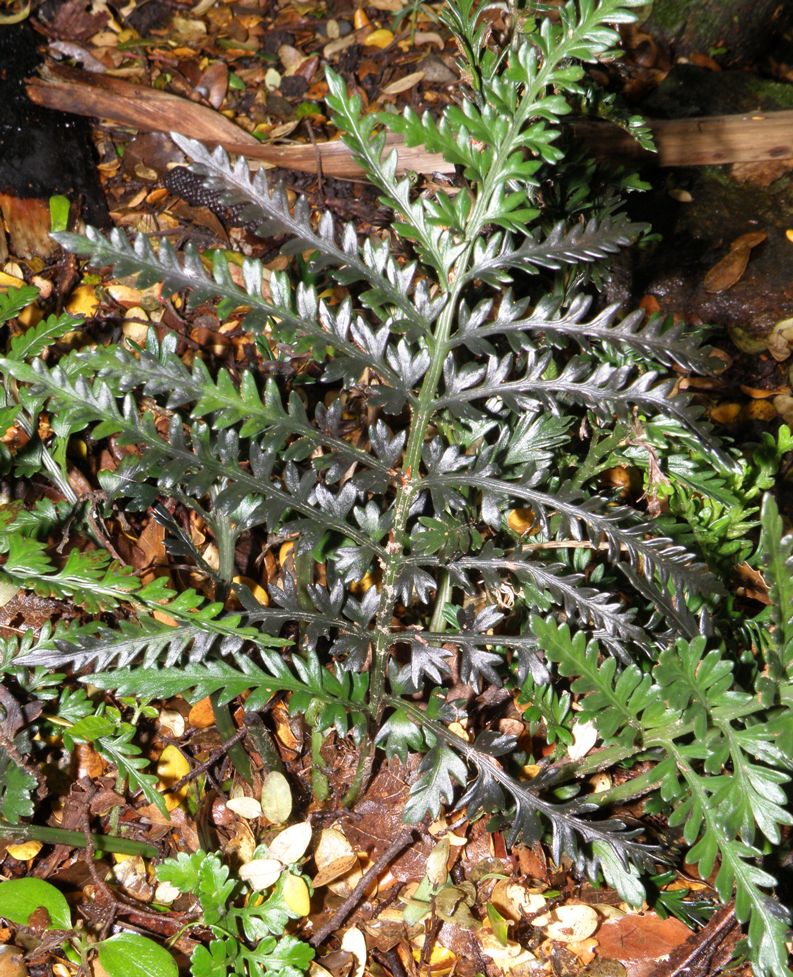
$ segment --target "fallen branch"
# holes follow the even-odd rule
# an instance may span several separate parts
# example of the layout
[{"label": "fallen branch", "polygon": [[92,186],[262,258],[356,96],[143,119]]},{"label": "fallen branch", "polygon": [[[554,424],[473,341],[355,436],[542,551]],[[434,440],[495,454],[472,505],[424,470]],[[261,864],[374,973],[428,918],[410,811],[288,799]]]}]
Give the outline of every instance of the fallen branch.
[{"label": "fallen branch", "polygon": [[[362,172],[342,141],[278,146],[263,143],[214,110],[189,99],[108,76],[50,64],[41,77],[29,80],[26,91],[35,104],[79,115],[97,117],[144,131],[177,132],[203,142],[222,145],[227,151],[288,169],[354,180],[362,178]],[[608,122],[584,120],[572,123],[573,132],[599,157],[630,161],[653,161],[664,167],[712,165],[793,158],[793,110],[666,120],[648,120],[658,147],[657,155],[647,153],[623,130]],[[412,171],[425,174],[454,172],[454,167],[437,154],[428,153],[420,147],[405,147],[397,136],[389,136],[386,143],[397,149],[399,172]]]},{"label": "fallen branch", "polygon": [[417,828],[409,828],[402,832],[376,860],[352,891],[336,909],[329,920],[313,933],[309,941],[316,949],[333,933],[337,932],[350,914],[356,907],[371,885],[378,880],[380,875],[401,852],[415,841]]}]

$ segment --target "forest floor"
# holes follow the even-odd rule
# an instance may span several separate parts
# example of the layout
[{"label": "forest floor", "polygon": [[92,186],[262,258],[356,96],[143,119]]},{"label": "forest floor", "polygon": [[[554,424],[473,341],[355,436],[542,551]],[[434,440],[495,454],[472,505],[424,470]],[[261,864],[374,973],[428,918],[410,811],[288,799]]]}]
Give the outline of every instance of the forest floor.
[{"label": "forest floor", "polygon": [[[314,977],[388,974],[398,977],[544,972],[561,977],[639,977],[708,976],[724,963],[739,934],[727,911],[695,930],[659,910],[630,911],[613,891],[578,882],[539,845],[507,849],[502,836],[459,818],[452,826],[451,854],[443,849],[456,887],[446,907],[422,918],[406,895],[438,868],[431,858],[448,824],[434,823],[406,836],[400,818],[412,771],[395,761],[382,766],[351,814],[334,804],[315,805],[308,786],[313,759],[310,735],[281,701],[269,708],[268,720],[287,781],[270,781],[268,798],[262,795],[261,758],[252,739],[242,740],[257,770],[254,787],[239,780],[208,701],[169,700],[146,703],[144,752],[165,793],[168,816],[119,788],[114,767],[87,744],[76,745],[64,766],[48,773],[37,803],[50,825],[80,834],[75,844],[52,844],[33,838],[0,840],[0,873],[7,880],[34,876],[68,891],[73,912],[99,931],[117,920],[136,932],[166,941],[183,967],[202,935],[182,930],[190,905],[154,879],[151,855],[94,852],[89,836],[113,825],[165,855],[216,848],[246,864],[263,834],[272,840],[290,820],[311,825],[313,898],[301,906],[295,932],[303,940],[335,924],[313,967]],[[259,239],[235,223],[234,214],[168,188],[168,173],[183,157],[166,132],[177,108],[146,99],[145,90],[179,96],[199,135],[213,113],[259,140],[303,149],[300,165],[315,172],[276,169],[292,199],[304,194],[314,212],[328,210],[364,232],[386,228],[392,219],[371,186],[323,172],[316,146],[336,137],[325,112],[324,64],[332,64],[373,108],[395,105],[433,112],[454,99],[459,81],[455,51],[431,4],[378,0],[361,7],[339,0],[250,4],[225,2],[105,4],[68,0],[39,8],[34,42],[54,64],[73,63],[87,71],[138,86],[140,120],[148,119],[150,132],[104,118],[91,125],[102,198],[88,202],[88,210],[109,225],[168,239],[175,247],[234,248],[259,258],[272,269],[284,266],[277,242]],[[650,263],[626,270],[619,297],[635,299],[645,308],[717,325],[712,340],[729,366],[717,379],[691,379],[720,429],[739,443],[792,418],[793,293],[788,269],[793,247],[793,197],[786,189],[793,159],[748,169],[722,167],[710,178],[695,170],[644,172],[654,189],[637,207],[643,218],[657,218],[665,238]],[[31,206],[10,221],[0,247],[0,290],[32,282],[42,295],[19,329],[51,309],[87,316],[84,331],[73,342],[145,342],[149,330],[176,332],[189,359],[206,346],[238,366],[249,356],[245,336],[203,307],[188,312],[133,284],[104,279],[50,245]],[[34,925],[15,928],[0,926],[0,942],[20,951],[0,952],[0,977],[76,974],[79,963]],[[152,518],[111,525],[110,551],[144,578],[183,574],[166,551],[164,527]],[[626,34],[627,55],[619,80],[622,96],[641,107],[679,66],[670,52],[637,29]],[[0,631],[12,636],[39,630],[63,612],[59,601],[23,591],[0,594]],[[342,794],[357,760],[347,741],[332,740],[321,750],[331,799]],[[79,499],[90,499],[107,457],[88,454],[69,467],[69,483]],[[694,902],[714,896],[710,883],[690,866],[663,884]],[[15,497],[27,504],[47,496],[57,502],[57,491],[33,478]],[[764,602],[763,581],[749,574],[736,584],[743,598]],[[262,591],[283,556],[269,552],[251,589]],[[717,77],[722,70],[707,51],[684,68]],[[16,734],[14,707],[2,697],[6,740]],[[2,440],[10,453],[22,447],[16,428]],[[793,70],[777,63],[777,83],[790,86]],[[47,707],[44,700],[26,704],[26,720]],[[15,196],[0,166],[0,194]],[[485,927],[470,929],[472,911],[485,918]],[[726,181],[735,198],[722,215]],[[43,194],[46,231],[51,220],[49,194]],[[681,258],[681,237],[697,257]],[[232,718],[244,730],[241,707]]]}]

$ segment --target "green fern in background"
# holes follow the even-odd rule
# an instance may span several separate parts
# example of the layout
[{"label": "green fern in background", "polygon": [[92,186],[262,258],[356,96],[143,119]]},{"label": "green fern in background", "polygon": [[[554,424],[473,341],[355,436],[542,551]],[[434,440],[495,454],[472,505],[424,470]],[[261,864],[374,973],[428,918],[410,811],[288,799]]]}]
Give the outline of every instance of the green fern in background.
[{"label": "green fern in background", "polygon": [[[175,336],[149,334],[145,348],[87,348],[44,362],[35,341],[10,346],[1,363],[9,419],[24,417],[32,432],[42,410],[56,419],[54,445],[39,445],[41,467],[60,486],[66,447],[74,436],[131,447],[117,468],[99,476],[108,504],[154,514],[168,533],[170,551],[206,579],[217,600],[138,579],[93,548],[73,549],[60,559],[45,542],[57,511],[7,509],[0,527],[1,581],[76,603],[85,613],[79,625],[23,642],[3,659],[23,682],[33,667],[72,671],[97,688],[145,698],[212,696],[218,706],[246,692],[245,709],[258,710],[275,692],[289,692],[291,709],[358,742],[362,758],[346,799],[354,801],[370,778],[376,745],[392,756],[424,753],[405,814],[415,822],[453,803],[493,815],[512,841],[549,838],[553,853],[593,879],[603,877],[634,905],[645,896],[639,874],[664,858],[650,836],[605,813],[608,806],[647,794],[679,832],[704,877],[717,867],[716,889],[747,925],[751,958],[757,975],[786,975],[787,913],[771,894],[776,880],[761,866],[764,843],[776,844],[791,821],[784,792],[793,756],[790,721],[793,624],[784,609],[755,659],[735,662],[725,593],[735,564],[748,558],[766,570],[778,608],[790,608],[791,547],[770,497],[763,503],[761,552],[752,556],[744,537],[791,437],[764,443],[749,462],[718,442],[697,405],[675,390],[667,369],[706,372],[715,364],[699,335],[684,326],[596,305],[586,287],[603,280],[608,258],[641,234],[606,195],[565,224],[551,219],[544,183],[572,177],[557,139],[571,100],[585,95],[583,62],[616,56],[617,26],[634,20],[641,0],[581,0],[557,7],[555,19],[522,19],[502,51],[490,47],[475,0],[456,0],[443,15],[461,51],[468,98],[436,119],[411,112],[368,114],[330,70],[328,106],[351,151],[396,217],[390,233],[365,239],[325,214],[315,223],[304,200],[290,208],[285,192],[219,152],[175,136],[194,173],[263,236],[286,235],[285,254],[308,254],[304,280],[245,259],[241,279],[219,251],[209,272],[199,252],[113,234],[58,235],[60,243],[98,265],[217,307],[218,316],[240,315],[263,356],[255,368],[238,371],[199,357],[186,367]],[[453,678],[477,693],[494,684],[530,699],[529,723],[544,722],[560,743],[570,742],[570,695],[597,728],[602,747],[584,760],[547,763],[532,782],[518,779],[515,740],[488,722],[466,741],[450,728],[467,710],[445,693]],[[294,571],[270,585],[266,606],[238,578],[237,544],[252,533],[294,543]],[[387,130],[443,156],[459,168],[457,185],[420,194],[386,149]],[[603,487],[602,472],[626,462],[645,474],[645,488],[668,506],[663,520]],[[126,733],[92,718],[91,736],[145,794],[148,785],[134,752],[116,749]],[[600,796],[586,792],[589,773],[641,759],[654,760],[651,770]],[[210,566],[164,504],[196,512],[209,528],[220,556]],[[8,752],[4,810],[8,821],[29,815],[21,769]],[[318,367],[314,382],[292,383],[270,367],[301,357]],[[243,610],[225,609],[231,593]]]}]

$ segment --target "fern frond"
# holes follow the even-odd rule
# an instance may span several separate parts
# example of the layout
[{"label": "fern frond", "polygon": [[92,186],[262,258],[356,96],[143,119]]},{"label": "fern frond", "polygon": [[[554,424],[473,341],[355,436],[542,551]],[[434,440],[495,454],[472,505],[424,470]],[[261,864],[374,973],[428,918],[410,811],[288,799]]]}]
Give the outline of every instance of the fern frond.
[{"label": "fern frond", "polygon": [[445,368],[446,394],[438,398],[436,405],[439,410],[451,410],[456,414],[478,416],[467,405],[473,402],[502,402],[515,413],[539,408],[552,409],[559,403],[583,404],[600,417],[624,419],[634,406],[653,413],[666,414],[697,435],[702,445],[719,465],[728,470],[735,468],[735,460],[724,451],[719,441],[713,436],[709,425],[703,422],[703,409],[693,404],[690,395],[675,393],[674,381],[660,378],[653,370],[637,375],[630,368],[601,363],[594,368],[588,358],[571,359],[557,376],[546,376],[550,362],[550,353],[542,356],[529,355],[523,376],[512,380],[512,357],[492,358],[476,373],[466,374],[463,388],[453,360],[448,360]]},{"label": "fern frond", "polygon": [[423,482],[428,489],[459,488],[464,485],[477,489],[487,496],[503,499],[517,499],[527,503],[534,509],[543,531],[547,533],[552,512],[559,515],[562,521],[560,532],[566,537],[577,541],[587,536],[596,547],[603,540],[607,545],[608,559],[616,563],[623,556],[648,579],[655,573],[663,584],[670,580],[678,587],[692,593],[714,593],[720,590],[720,584],[694,556],[668,538],[654,537],[652,524],[639,521],[636,512],[626,507],[612,506],[605,500],[592,496],[586,497],[578,490],[563,485],[553,496],[518,482],[510,482],[485,475],[461,473],[450,476],[431,474]]},{"label": "fern frond", "polygon": [[430,336],[432,323],[443,307],[443,299],[428,303],[416,303],[411,296],[416,268],[415,263],[400,268],[387,248],[372,241],[360,250],[357,233],[351,224],[345,225],[338,244],[332,214],[324,213],[317,230],[313,230],[307,202],[301,197],[292,211],[283,188],[270,191],[265,169],[259,169],[252,178],[246,161],[241,157],[233,166],[221,146],[211,152],[200,143],[174,133],[172,138],[193,162],[190,168],[208,188],[219,192],[223,205],[241,209],[241,218],[256,226],[256,233],[264,238],[284,234],[292,239],[282,250],[286,254],[307,250],[315,252],[314,265],[329,263],[340,272],[333,277],[347,286],[357,281],[365,281],[370,288],[363,296],[364,304],[375,310],[388,306],[397,309],[408,330],[415,334]]},{"label": "fern frond", "polygon": [[[454,782],[461,784],[467,781],[466,763],[478,772],[456,804],[467,807],[469,815],[479,811],[496,812],[509,823],[508,840],[510,844],[519,839],[530,845],[541,837],[546,823],[550,823],[553,834],[552,850],[556,859],[564,852],[573,859],[578,870],[596,878],[597,859],[587,855],[580,842],[602,842],[613,850],[621,863],[649,864],[654,856],[652,850],[634,840],[637,832],[626,830],[624,824],[616,820],[598,820],[587,818],[598,807],[584,800],[558,804],[544,799],[528,785],[517,782],[496,759],[514,750],[514,739],[496,734],[483,732],[471,745],[414,706],[399,700],[391,700],[391,704],[411,718],[437,741],[423,760],[418,779],[412,787],[406,813],[407,820],[418,821],[426,815],[437,816],[443,803],[450,803],[454,795]],[[395,727],[391,726],[389,732],[393,750]]]},{"label": "fern frond", "polygon": [[793,536],[783,534],[783,526],[774,498],[769,494],[764,497],[761,513],[761,527],[760,550],[769,578],[774,624],[768,658],[769,676],[773,682],[793,679]]},{"label": "fern frond", "polygon": [[193,303],[215,299],[224,303],[229,312],[235,309],[249,309],[245,317],[246,327],[258,333],[267,321],[276,339],[299,345],[302,340],[311,350],[315,345],[321,350],[331,345],[354,369],[356,376],[367,367],[389,382],[397,379],[379,357],[372,356],[356,334],[356,330],[365,341],[374,334],[363,317],[354,318],[350,303],[345,301],[336,311],[319,299],[313,287],[301,285],[293,293],[285,276],[275,272],[270,279],[271,303],[262,295],[263,269],[259,262],[247,258],[243,266],[244,288],[233,280],[226,258],[219,252],[215,252],[212,276],[207,272],[197,251],[188,245],[182,260],[164,239],[156,253],[144,235],[139,235],[132,244],[121,231],[114,229],[106,239],[98,230],[88,226],[83,235],[64,233],[54,235],[63,246],[89,259],[93,266],[112,265],[119,276],[135,276],[141,289],[160,282],[166,290],[177,291],[187,290]]},{"label": "fern frond", "polygon": [[474,313],[463,305],[460,312],[459,327],[451,342],[455,346],[463,344],[474,352],[495,352],[489,339],[504,335],[520,348],[521,342],[530,344],[532,336],[542,335],[553,341],[557,336],[572,339],[586,350],[603,343],[635,352],[663,366],[676,366],[692,372],[707,373],[719,366],[709,347],[703,347],[697,334],[684,324],[671,322],[659,316],[646,317],[639,309],[619,319],[619,305],[609,305],[587,321],[586,317],[592,306],[592,297],[584,295],[577,295],[565,310],[561,310],[557,299],[549,295],[538,301],[528,316],[524,315],[528,304],[523,300],[516,302],[508,290],[501,298],[496,313],[490,318],[491,302],[481,303]]},{"label": "fern frond", "polygon": [[481,280],[500,285],[510,278],[495,273],[505,270],[519,270],[527,274],[535,274],[537,268],[557,270],[568,264],[573,265],[604,259],[632,243],[643,229],[642,225],[630,223],[623,215],[615,218],[609,217],[600,222],[594,219],[567,228],[561,221],[544,236],[531,235],[516,248],[510,235],[494,235],[486,241],[478,240],[475,245],[470,269],[467,274],[467,281]]}]

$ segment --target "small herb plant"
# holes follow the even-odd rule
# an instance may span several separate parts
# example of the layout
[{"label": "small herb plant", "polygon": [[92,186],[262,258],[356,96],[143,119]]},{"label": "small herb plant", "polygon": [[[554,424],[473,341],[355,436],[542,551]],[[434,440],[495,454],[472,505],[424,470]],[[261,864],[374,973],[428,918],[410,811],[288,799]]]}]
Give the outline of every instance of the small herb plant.
[{"label": "small herb plant", "polygon": [[[197,924],[210,928],[213,936],[207,946],[198,945],[191,956],[191,974],[195,977],[225,977],[232,974],[242,977],[301,977],[315,955],[311,945],[283,932],[289,922],[307,914],[309,898],[307,883],[303,877],[288,870],[266,846],[259,846],[254,854],[254,859],[245,865],[247,884],[229,878],[229,870],[217,854],[200,851],[189,855],[182,853],[175,859],[169,859],[157,868],[158,879],[171,884],[179,892],[196,896],[202,914]],[[310,827],[304,823],[286,829],[272,841],[276,855],[279,845],[278,838],[298,834],[306,837],[301,847],[305,850],[311,837]],[[303,856],[301,851],[296,855],[288,854],[283,856],[291,861]],[[259,895],[260,890],[270,890],[266,899]],[[239,897],[244,890],[248,897],[241,904]]]},{"label": "small herb plant", "polygon": [[[641,234],[620,212],[620,181],[596,180],[563,135],[563,116],[587,99],[583,62],[616,56],[618,25],[632,21],[643,0],[580,0],[556,6],[546,18],[512,11],[512,31],[497,48],[477,0],[453,0],[442,13],[461,53],[465,99],[434,117],[372,112],[328,69],[329,109],[349,148],[396,218],[389,232],[367,238],[271,188],[264,174],[177,136],[194,176],[264,236],[283,235],[285,254],[303,256],[283,272],[184,251],[115,233],[58,234],[61,244],[101,265],[237,319],[255,342],[256,356],[246,368],[217,364],[207,352],[184,365],[176,335],[150,329],[145,348],[109,346],[39,357],[62,326],[11,346],[0,364],[6,387],[3,421],[35,432],[45,411],[53,432],[7,463],[22,475],[34,465],[62,486],[69,439],[112,440],[125,457],[101,478],[103,513],[152,511],[168,533],[170,551],[207,582],[202,593],[139,580],[95,548],[74,549],[63,559],[47,545],[47,532],[66,512],[47,503],[28,513],[8,507],[1,532],[4,581],[71,601],[85,611],[79,621],[9,648],[6,664],[24,682],[35,668],[71,669],[97,688],[145,698],[212,696],[216,709],[243,694],[249,711],[286,692],[292,711],[308,717],[315,735],[351,735],[361,760],[345,799],[351,804],[369,782],[378,746],[390,758],[423,753],[404,816],[415,823],[451,804],[490,814],[510,842],[549,839],[554,858],[613,886],[634,906],[646,896],[640,874],[670,856],[608,810],[639,796],[681,834],[686,856],[748,926],[748,950],[757,976],[786,974],[787,912],[771,894],[776,881],[762,862],[792,821],[784,791],[793,759],[790,713],[793,652],[791,545],[770,496],[763,504],[761,550],[745,542],[791,437],[786,428],[747,457],[719,443],[698,406],[678,390],[668,371],[708,372],[715,361],[695,330],[593,302],[592,289],[606,279],[607,259]],[[527,728],[547,731],[560,748],[529,781],[520,766],[535,762],[531,738],[507,736],[478,694],[495,686],[527,708]],[[385,146],[389,131],[456,164],[458,180],[421,192]],[[741,559],[766,573],[774,604],[760,619],[739,624],[725,585]],[[237,544],[254,539],[292,548],[263,600],[241,581]],[[232,949],[244,917],[201,903],[214,939],[196,974],[256,958]],[[165,865],[160,875],[202,899],[202,873],[223,869],[192,858]],[[597,729],[600,747],[579,761],[564,759],[573,731],[572,701]],[[643,761],[643,772],[600,794],[588,792],[591,773]],[[218,560],[207,562],[174,512],[200,517],[217,548]],[[619,469],[642,477],[641,491],[616,488],[607,476]],[[7,770],[20,780],[12,745],[4,754]],[[96,741],[110,743],[117,732],[103,727]]]},{"label": "small herb plant", "polygon": [[[208,927],[213,936],[207,946],[198,943],[191,956],[192,977],[263,977],[301,977],[315,955],[311,945],[283,932],[290,921],[308,913],[309,888],[293,863],[301,859],[311,838],[310,826],[304,823],[284,829],[272,839],[270,846],[259,846],[247,866],[249,883],[230,878],[230,871],[217,854],[200,851],[166,860],[156,868],[159,881],[170,885],[174,894],[194,895],[201,913],[191,926]],[[72,927],[71,910],[63,894],[52,884],[32,877],[0,882],[0,916],[19,926],[53,931],[69,960],[87,967],[89,955],[94,952],[109,977],[178,977],[178,966],[170,951],[140,934],[122,932],[97,942],[90,942],[84,931]],[[270,890],[266,900],[260,896],[261,890]],[[269,873],[267,879],[262,876],[262,865]]]},{"label": "small herb plant", "polygon": [[28,927],[56,941],[51,945],[61,945],[68,959],[89,971],[89,953],[96,952],[100,963],[109,977],[144,977],[149,974],[158,977],[178,977],[178,966],[170,953],[152,940],[135,933],[120,933],[98,942],[89,943],[84,932],[73,927],[70,907],[62,893],[48,882],[33,877],[0,882],[0,916],[20,927]]}]

